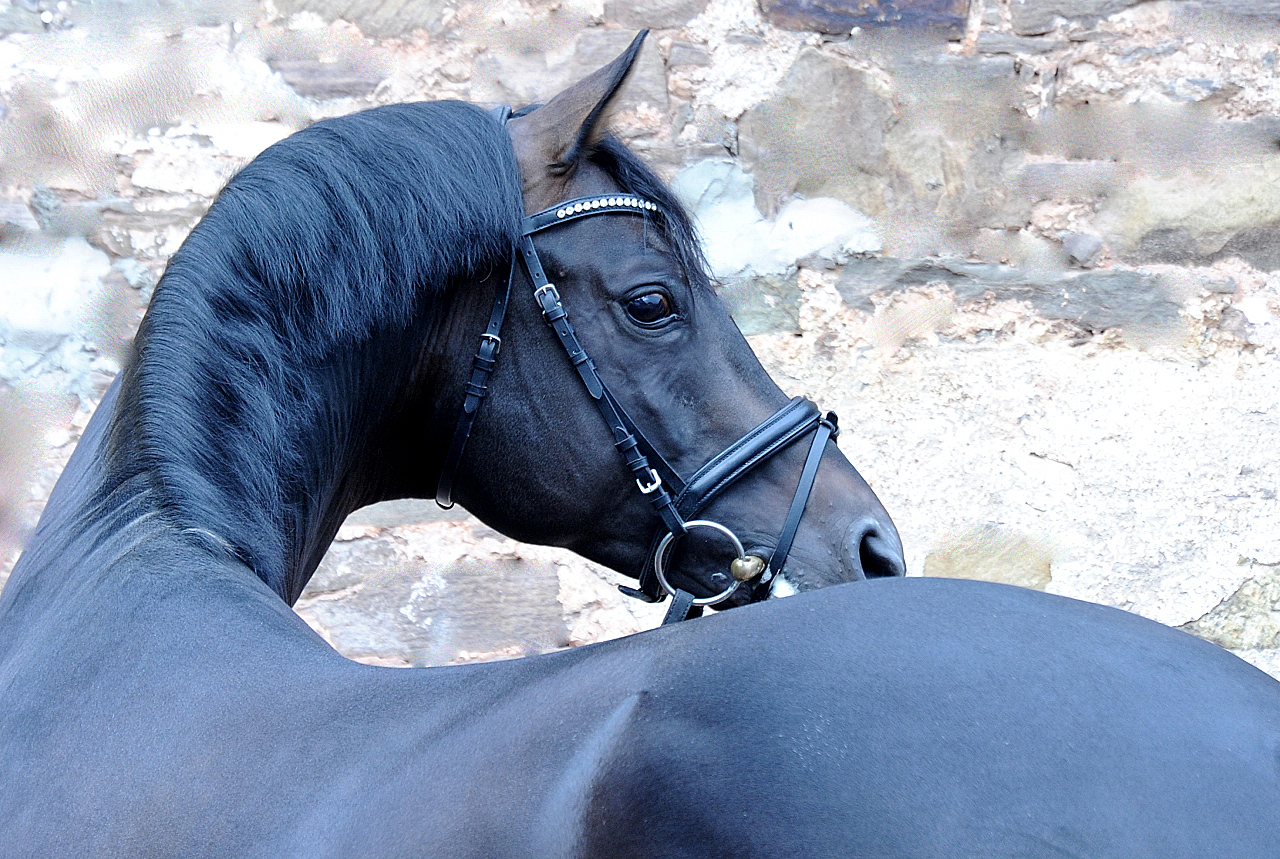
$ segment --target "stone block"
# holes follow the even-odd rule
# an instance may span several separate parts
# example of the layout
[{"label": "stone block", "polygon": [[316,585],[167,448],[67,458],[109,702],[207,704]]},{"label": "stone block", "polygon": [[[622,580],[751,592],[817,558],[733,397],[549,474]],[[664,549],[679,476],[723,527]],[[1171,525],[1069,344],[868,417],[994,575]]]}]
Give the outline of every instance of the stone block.
[{"label": "stone block", "polygon": [[958,303],[981,301],[992,295],[998,300],[1026,301],[1043,318],[1070,322],[1090,331],[1121,329],[1142,332],[1166,330],[1179,322],[1179,304],[1170,298],[1161,278],[1146,273],[1123,270],[1096,270],[1077,272],[1035,272],[1000,264],[951,259],[875,259],[853,259],[842,271],[836,287],[848,304],[869,312],[875,308],[869,297],[925,285],[943,285],[951,289]]},{"label": "stone block", "polygon": [[[484,657],[516,656],[561,648],[568,644],[568,633],[558,600],[559,582],[555,564],[488,551],[479,531],[455,531],[424,531],[425,525],[334,543],[297,604],[297,611],[347,657],[390,665],[433,665]],[[461,534],[472,557],[453,547]],[[414,532],[423,532],[433,540],[413,541]],[[414,551],[403,548],[407,533]]]},{"label": "stone block", "polygon": [[894,112],[890,101],[878,91],[870,75],[835,57],[811,48],[802,50],[780,86],[778,94],[744,113],[739,122],[739,152],[755,179],[757,204],[766,217],[774,214],[793,196],[836,198],[874,216],[884,209],[883,188],[886,165],[884,149],[885,130]]},{"label": "stone block", "polygon": [[667,61],[667,66],[673,68],[688,66],[706,66],[711,64],[712,58],[706,47],[688,42],[674,42],[669,51]]},{"label": "stone block", "polygon": [[950,540],[935,548],[924,560],[924,576],[991,581],[1044,591],[1051,581],[1051,566],[1055,553],[1043,540],[993,525],[987,525]]},{"label": "stone block", "polygon": [[1179,628],[1227,648],[1236,650],[1257,649],[1271,649],[1280,647],[1280,567],[1259,566],[1254,568],[1259,574],[1243,583],[1233,594],[1204,616]]},{"label": "stone block", "polygon": [[721,287],[718,293],[728,308],[736,324],[744,335],[767,333],[800,333],[799,321],[800,295],[797,270],[787,276],[756,276],[732,279]]},{"label": "stone block", "polygon": [[1280,166],[1280,156],[1270,155],[1261,158],[1235,159],[1215,164],[1188,164],[1185,168],[1160,174],[1154,171],[1139,173],[1104,200],[1094,223],[1110,248],[1121,259],[1137,263],[1206,264],[1229,257],[1239,257],[1266,271],[1280,269]]},{"label": "stone block", "polygon": [[1238,257],[1262,271],[1274,271],[1280,268],[1280,223],[1270,223],[1223,234],[1196,235],[1186,228],[1156,229],[1142,236],[1136,247],[1126,257],[1137,263],[1148,264],[1207,265],[1219,260]]},{"label": "stone block", "polygon": [[361,97],[370,94],[385,77],[377,68],[353,62],[337,61],[329,62],[311,58],[307,59],[283,59],[270,61],[271,68],[280,74],[284,81],[300,95],[321,100],[345,97]]},{"label": "stone block", "polygon": [[341,19],[352,23],[367,35],[380,38],[403,36],[422,29],[436,36],[444,31],[448,19],[444,13],[455,6],[447,0],[347,0],[278,0],[276,7],[280,13],[287,16],[302,12],[310,12],[329,22]]},{"label": "stone block", "polygon": [[630,28],[671,29],[683,27],[688,21],[702,13],[707,4],[707,0],[607,0],[604,4],[604,17],[607,22]]},{"label": "stone block", "polygon": [[1072,263],[1083,268],[1091,268],[1097,261],[1104,247],[1102,239],[1095,235],[1076,232],[1068,232],[1061,236],[1062,243]]},{"label": "stone block", "polygon": [[886,26],[942,29],[958,35],[963,31],[968,9],[968,0],[841,0],[760,0],[761,11],[770,23],[786,29],[844,35],[856,27],[879,27]]},{"label": "stone block", "polygon": [[23,33],[34,34],[43,32],[44,28],[39,12],[30,10],[15,4],[6,4],[0,8],[0,36],[5,36],[16,33]]},{"label": "stone block", "polygon": [[0,201],[0,238],[10,233],[19,232],[35,232],[41,227],[27,205],[19,201]]},{"label": "stone block", "polygon": [[1005,33],[993,32],[984,32],[979,34],[976,44],[977,51],[982,54],[1037,55],[1049,53],[1065,48],[1068,44],[1065,40],[1023,37]]},{"label": "stone block", "polygon": [[1059,19],[1087,25],[1091,25],[1102,19],[1136,5],[1145,0],[1011,0],[1010,6],[1013,28],[1017,34],[1026,36],[1043,34],[1052,30]]}]

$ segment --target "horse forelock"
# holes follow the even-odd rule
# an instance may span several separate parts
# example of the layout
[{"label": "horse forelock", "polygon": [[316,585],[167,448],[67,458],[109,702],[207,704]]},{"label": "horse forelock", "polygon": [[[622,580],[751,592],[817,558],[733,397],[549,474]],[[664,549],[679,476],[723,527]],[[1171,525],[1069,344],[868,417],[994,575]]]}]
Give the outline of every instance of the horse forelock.
[{"label": "horse forelock", "polygon": [[432,310],[447,290],[459,288],[507,260],[519,231],[522,207],[518,172],[504,131],[492,118],[470,104],[438,102],[390,106],[317,123],[266,150],[231,181],[170,262],[138,334],[118,421],[116,468],[148,472],[159,507],[180,531],[211,532],[227,542],[274,590],[292,600],[288,554],[317,506],[342,471],[343,434],[358,433],[390,406],[422,348]]},{"label": "horse forelock", "polygon": [[659,234],[691,283],[701,286],[709,285],[712,281],[700,238],[692,221],[683,206],[660,178],[642,161],[615,137],[605,136],[588,156],[588,160],[600,167],[618,184],[619,190],[646,198],[657,205],[654,221]]}]

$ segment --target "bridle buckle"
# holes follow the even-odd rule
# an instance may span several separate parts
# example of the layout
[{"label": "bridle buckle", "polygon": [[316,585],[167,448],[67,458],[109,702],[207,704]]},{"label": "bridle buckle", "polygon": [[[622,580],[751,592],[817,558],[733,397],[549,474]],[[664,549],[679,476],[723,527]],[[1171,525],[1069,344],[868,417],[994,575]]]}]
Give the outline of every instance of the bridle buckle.
[{"label": "bridle buckle", "polygon": [[651,466],[648,470],[650,477],[650,482],[646,484],[642,478],[637,478],[636,483],[640,492],[645,495],[651,494],[660,488],[663,482],[661,476]]},{"label": "bridle buckle", "polygon": [[548,283],[534,290],[534,298],[542,305],[542,297],[544,293],[550,294],[552,301],[556,303],[560,303],[560,297],[558,291],[553,283]]},{"label": "bridle buckle", "polygon": [[500,336],[486,332],[481,335],[482,346],[485,341],[491,342],[493,345],[492,357],[496,358],[500,352],[502,343]]}]

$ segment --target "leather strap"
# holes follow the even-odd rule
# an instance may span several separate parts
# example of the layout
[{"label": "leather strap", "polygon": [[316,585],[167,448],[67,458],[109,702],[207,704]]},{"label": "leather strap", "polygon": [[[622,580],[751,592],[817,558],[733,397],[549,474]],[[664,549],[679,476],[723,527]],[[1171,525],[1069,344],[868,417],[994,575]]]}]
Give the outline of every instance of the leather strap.
[{"label": "leather strap", "polygon": [[487,394],[488,380],[494,369],[501,346],[500,334],[509,301],[514,265],[509,271],[505,287],[497,291],[486,330],[482,336],[479,348],[473,359],[472,373],[466,385],[463,405],[449,449],[446,455],[437,487],[435,499],[440,507],[447,509],[453,506],[452,489],[467,441],[472,430],[482,400]]},{"label": "leather strap", "polygon": [[694,605],[695,595],[682,589],[677,589],[675,594],[662,622],[663,626],[683,621],[692,618],[701,617],[703,606]]},{"label": "leather strap", "polygon": [[524,223],[524,235],[528,236],[558,224],[565,223],[587,216],[609,212],[626,212],[637,214],[657,211],[657,205],[641,197],[629,193],[575,198],[548,209],[525,218]]},{"label": "leather strap", "polygon": [[661,477],[651,466],[648,459],[641,450],[637,435],[616,406],[617,400],[607,389],[590,358],[578,340],[556,288],[548,280],[529,235],[536,230],[526,224],[525,234],[521,240],[521,255],[534,286],[534,295],[548,324],[554,332],[613,434],[615,445],[622,454],[636,481],[637,488],[647,497],[667,528],[675,534],[685,533],[684,523],[676,510],[673,498],[667,490]]},{"label": "leather strap", "polygon": [[[769,563],[767,576],[763,576],[753,595],[753,601],[757,601],[767,595],[773,581],[783,570],[815,481],[816,477],[828,440],[838,435],[838,419],[834,412],[829,412],[820,421],[800,476],[794,496],[776,546]],[[759,595],[761,587],[765,589],[763,597]]]},{"label": "leather strap", "polygon": [[685,489],[677,499],[677,507],[685,518],[694,517],[713,499],[748,472],[808,433],[818,422],[821,414],[817,406],[804,398],[797,397],[708,462],[690,478]]},{"label": "leather strap", "polygon": [[[821,411],[810,401],[798,396],[702,466],[689,480],[684,490],[676,494],[677,513],[685,520],[692,519],[714,499],[748,471],[780,452],[814,428],[821,419]],[[653,540],[636,588],[619,586],[623,594],[649,602],[661,601],[665,596],[653,566],[653,557],[664,534],[659,532]]]}]

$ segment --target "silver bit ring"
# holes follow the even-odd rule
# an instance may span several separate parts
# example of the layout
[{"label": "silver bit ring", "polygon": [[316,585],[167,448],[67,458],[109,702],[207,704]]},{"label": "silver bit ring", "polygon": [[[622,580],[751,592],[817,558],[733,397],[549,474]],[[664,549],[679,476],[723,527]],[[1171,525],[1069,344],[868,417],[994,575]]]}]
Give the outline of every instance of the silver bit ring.
[{"label": "silver bit ring", "polygon": [[[678,536],[670,530],[659,543],[654,555],[654,570],[661,585],[668,595],[675,596],[676,590],[668,581],[665,574],[666,554]],[[686,532],[691,529],[702,528],[716,531],[727,537],[732,543],[738,560],[744,559],[746,554],[743,544],[731,530],[722,524],[708,520],[692,520],[685,523]],[[735,592],[741,582],[731,578],[731,585],[724,591],[714,596],[693,599],[693,605],[702,606],[710,606],[722,602]]]}]

